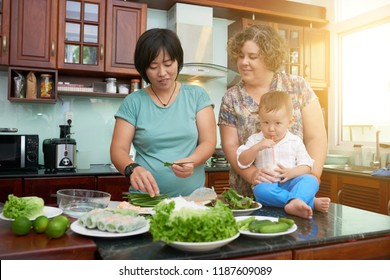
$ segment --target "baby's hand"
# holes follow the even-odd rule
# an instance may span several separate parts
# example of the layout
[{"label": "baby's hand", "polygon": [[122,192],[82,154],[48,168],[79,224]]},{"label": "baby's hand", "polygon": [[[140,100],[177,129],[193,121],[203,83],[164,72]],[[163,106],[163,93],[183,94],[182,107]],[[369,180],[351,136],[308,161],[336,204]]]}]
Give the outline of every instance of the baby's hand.
[{"label": "baby's hand", "polygon": [[263,140],[259,142],[260,148],[260,150],[263,150],[267,148],[271,148],[275,146],[275,142],[271,139],[268,139],[264,138]]}]

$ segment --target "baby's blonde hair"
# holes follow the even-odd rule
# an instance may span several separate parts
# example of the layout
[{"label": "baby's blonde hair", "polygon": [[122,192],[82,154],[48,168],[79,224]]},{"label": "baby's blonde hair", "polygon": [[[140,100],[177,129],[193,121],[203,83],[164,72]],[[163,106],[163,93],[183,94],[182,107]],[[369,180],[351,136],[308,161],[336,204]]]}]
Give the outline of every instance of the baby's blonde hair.
[{"label": "baby's blonde hair", "polygon": [[291,118],[293,111],[293,107],[291,97],[286,92],[282,91],[271,91],[267,93],[266,93],[262,96],[260,100],[259,113],[260,115],[260,111],[268,112],[277,111],[283,108],[285,108],[287,113]]}]

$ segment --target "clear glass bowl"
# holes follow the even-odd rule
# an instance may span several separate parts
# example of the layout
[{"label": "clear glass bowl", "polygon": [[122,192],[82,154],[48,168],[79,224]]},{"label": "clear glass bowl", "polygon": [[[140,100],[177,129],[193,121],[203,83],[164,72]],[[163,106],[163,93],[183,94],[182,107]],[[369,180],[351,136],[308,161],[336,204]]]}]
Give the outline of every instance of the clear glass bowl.
[{"label": "clear glass bowl", "polygon": [[64,210],[64,213],[74,218],[78,218],[90,211],[97,208],[106,208],[109,203],[111,198],[111,194],[105,192],[93,190],[79,189],[62,189],[57,191],[57,203],[60,209]]}]

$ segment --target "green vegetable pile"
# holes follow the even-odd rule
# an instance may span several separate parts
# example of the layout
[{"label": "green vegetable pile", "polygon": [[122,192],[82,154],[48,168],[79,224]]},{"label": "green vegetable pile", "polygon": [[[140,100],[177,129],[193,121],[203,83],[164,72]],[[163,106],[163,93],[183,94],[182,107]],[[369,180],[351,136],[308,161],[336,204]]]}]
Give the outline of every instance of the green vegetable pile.
[{"label": "green vegetable pile", "polygon": [[43,212],[44,206],[44,201],[42,198],[34,196],[24,197],[18,197],[12,194],[8,195],[8,199],[5,203],[3,209],[3,216],[10,219],[14,219],[20,216],[24,216],[28,218],[33,218],[37,216]]},{"label": "green vegetable pile", "polygon": [[152,197],[147,193],[131,193],[126,196],[126,199],[127,197],[129,203],[136,206],[145,207],[153,207],[157,205],[160,202],[169,197],[167,196],[169,195],[162,194],[154,196],[156,197]]},{"label": "green vegetable pile", "polygon": [[150,217],[150,230],[154,241],[159,240],[169,243],[174,242],[209,242],[221,240],[229,238],[237,234],[238,230],[237,224],[233,215],[230,209],[220,201],[218,200],[215,206],[204,210],[187,208],[182,208],[178,211],[174,211],[175,205],[175,201],[165,202],[160,203],[153,209],[157,212]]},{"label": "green vegetable pile", "polygon": [[225,191],[221,194],[224,199],[224,201],[228,204],[231,209],[239,210],[240,209],[246,209],[253,208],[252,206],[254,202],[253,198],[240,195],[233,189],[229,188],[229,189]]}]

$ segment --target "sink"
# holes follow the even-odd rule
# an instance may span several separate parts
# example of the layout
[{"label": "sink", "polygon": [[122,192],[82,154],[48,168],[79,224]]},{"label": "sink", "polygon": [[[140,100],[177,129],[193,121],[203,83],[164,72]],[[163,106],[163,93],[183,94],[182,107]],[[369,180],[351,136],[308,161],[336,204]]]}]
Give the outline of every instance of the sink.
[{"label": "sink", "polygon": [[324,165],[324,168],[351,172],[358,173],[369,174],[373,173],[371,172],[377,169],[366,166],[355,166],[346,164],[344,165]]}]

